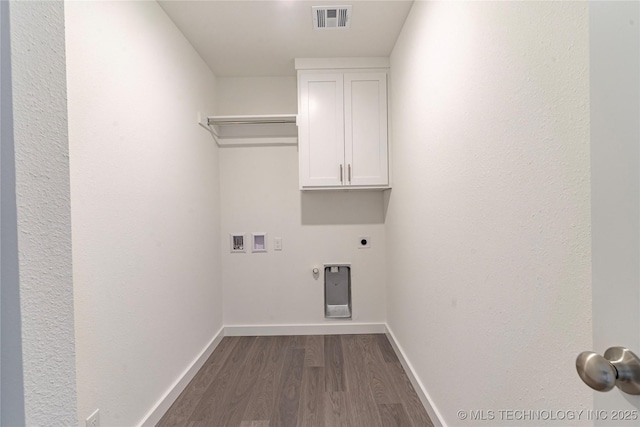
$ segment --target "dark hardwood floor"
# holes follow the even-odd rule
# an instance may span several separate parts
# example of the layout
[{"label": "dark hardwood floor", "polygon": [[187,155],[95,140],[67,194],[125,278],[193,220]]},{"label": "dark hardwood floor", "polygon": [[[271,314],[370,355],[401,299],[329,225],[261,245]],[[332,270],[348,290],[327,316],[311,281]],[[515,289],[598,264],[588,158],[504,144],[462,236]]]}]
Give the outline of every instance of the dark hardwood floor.
[{"label": "dark hardwood floor", "polygon": [[433,425],[420,401],[385,335],[369,335],[238,337],[225,337],[202,368],[156,426],[267,427],[393,427],[397,426],[429,427]]}]

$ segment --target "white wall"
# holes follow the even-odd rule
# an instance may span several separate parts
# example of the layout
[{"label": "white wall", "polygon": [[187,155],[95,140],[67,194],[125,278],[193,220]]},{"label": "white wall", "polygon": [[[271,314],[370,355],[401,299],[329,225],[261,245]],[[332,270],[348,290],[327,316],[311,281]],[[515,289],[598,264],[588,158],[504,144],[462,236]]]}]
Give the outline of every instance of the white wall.
[{"label": "white wall", "polygon": [[144,417],[222,328],[222,292],[219,261],[220,219],[217,147],[210,135],[196,124],[197,111],[214,111],[215,77],[156,2],[68,2],[66,9],[71,180],[78,389],[78,415],[80,423],[99,407],[102,425],[135,425]]},{"label": "white wall", "polygon": [[[74,336],[71,231],[65,66],[64,9],[62,2],[10,2],[11,67],[13,103],[13,132],[15,153],[15,192],[17,212],[17,240],[19,277],[20,325],[13,325],[21,331],[24,384],[24,424],[29,425],[69,425],[75,423],[76,407],[75,348]],[[22,414],[15,414],[17,418],[2,419],[11,424],[20,419]],[[3,228],[3,251],[6,237],[13,241],[14,235],[5,236]]]},{"label": "white wall", "polygon": [[[298,186],[297,146],[280,147],[249,147],[220,149],[220,169],[222,214],[221,241],[224,294],[224,317],[226,326],[306,325],[315,324],[336,325],[336,321],[325,321],[323,306],[324,301],[322,277],[315,281],[311,269],[326,262],[352,262],[353,321],[344,323],[384,323],[385,317],[385,248],[383,196],[381,192],[325,192],[301,193]],[[293,113],[297,111],[296,78],[267,77],[263,78],[218,78],[217,114],[260,114]],[[229,234],[233,232],[268,232],[268,253],[230,253]],[[371,236],[371,249],[357,249],[358,236]],[[273,237],[283,238],[283,249],[280,253],[273,250]]]},{"label": "white wall", "polygon": [[297,114],[297,84],[296,77],[274,77],[226,77],[218,78],[216,94],[217,114],[224,115],[275,114]]},{"label": "white wall", "polygon": [[[640,34],[638,26],[640,19],[640,2],[591,2],[589,12],[591,147],[591,165],[593,260],[593,351],[603,354],[606,349],[613,346],[625,346],[637,353],[640,349],[640,149]],[[629,396],[615,389],[609,393],[594,393],[595,407],[599,409],[640,410],[640,396]],[[617,420],[601,420],[597,425],[620,425]]]},{"label": "white wall", "polygon": [[521,422],[496,419],[483,422],[458,419],[457,410],[545,409],[574,410],[592,407],[592,394],[580,381],[573,366],[578,353],[592,347],[591,330],[588,31],[587,2],[415,2],[391,56],[393,189],[385,222],[388,245],[388,323],[447,426],[543,424],[544,420]]}]

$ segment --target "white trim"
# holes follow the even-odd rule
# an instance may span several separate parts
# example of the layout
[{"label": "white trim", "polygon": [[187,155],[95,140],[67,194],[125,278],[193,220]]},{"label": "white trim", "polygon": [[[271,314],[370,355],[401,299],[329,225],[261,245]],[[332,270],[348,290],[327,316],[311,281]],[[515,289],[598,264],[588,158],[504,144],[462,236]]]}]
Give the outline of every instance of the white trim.
[{"label": "white trim", "polygon": [[435,427],[447,427],[442,416],[435,406],[426,389],[416,374],[412,366],[388,325],[385,325],[385,333],[404,369],[417,394]]},{"label": "white trim", "polygon": [[389,57],[352,57],[348,58],[295,58],[295,70],[342,69],[365,68],[390,68],[390,62]]},{"label": "white trim", "polygon": [[201,368],[219,344],[224,336],[225,327],[222,327],[209,343],[205,347],[202,351],[184,372],[176,381],[165,393],[143,419],[139,425],[140,427],[155,426]]},{"label": "white trim", "polygon": [[325,335],[358,334],[385,333],[385,323],[340,323],[333,322],[325,324],[291,325],[249,325],[225,326],[225,336],[262,336],[285,335]]}]

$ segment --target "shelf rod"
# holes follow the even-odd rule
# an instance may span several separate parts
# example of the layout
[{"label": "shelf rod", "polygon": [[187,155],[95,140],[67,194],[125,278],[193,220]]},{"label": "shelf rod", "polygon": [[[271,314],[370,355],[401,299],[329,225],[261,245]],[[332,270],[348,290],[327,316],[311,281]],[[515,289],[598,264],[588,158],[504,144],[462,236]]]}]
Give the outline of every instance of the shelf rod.
[{"label": "shelf rod", "polygon": [[289,119],[257,120],[242,120],[226,121],[228,120],[218,121],[211,118],[207,118],[207,123],[209,126],[216,125],[220,126],[231,125],[250,125],[273,124],[296,124],[295,118]]}]

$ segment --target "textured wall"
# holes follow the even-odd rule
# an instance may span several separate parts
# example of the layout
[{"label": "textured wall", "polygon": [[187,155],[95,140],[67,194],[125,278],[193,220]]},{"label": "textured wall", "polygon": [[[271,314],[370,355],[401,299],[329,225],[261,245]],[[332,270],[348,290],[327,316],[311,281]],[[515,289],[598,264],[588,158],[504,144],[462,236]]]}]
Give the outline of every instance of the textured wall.
[{"label": "textured wall", "polygon": [[[220,166],[222,221],[222,238],[221,243],[224,289],[225,325],[323,324],[328,322],[324,319],[323,279],[314,280],[311,269],[326,262],[352,262],[353,322],[383,323],[385,318],[384,204],[382,192],[300,192],[298,185],[298,155],[296,146],[279,147],[248,147],[220,149]],[[218,78],[218,114],[258,114],[295,113],[297,109],[296,78]],[[264,232],[268,233],[269,253],[229,253],[229,236],[231,232]],[[357,249],[358,236],[371,236],[371,249]],[[275,236],[283,238],[283,251],[273,251],[273,240]]]},{"label": "textured wall", "polygon": [[196,124],[197,112],[213,112],[215,77],[156,2],[69,2],[66,6],[74,273],[78,375],[78,410],[81,422],[99,407],[103,426],[129,426],[138,423],[192,362],[222,327],[222,292],[219,261],[219,197],[217,148],[210,134]]},{"label": "textured wall", "polygon": [[[640,43],[640,2],[590,2],[589,14],[591,138],[592,244],[594,351],[602,354],[610,346],[624,346],[637,353],[640,349],[640,146]],[[594,393],[596,409],[640,411],[640,396],[629,396],[616,390],[610,393]],[[596,425],[622,425],[618,420],[600,420]],[[638,424],[637,420],[630,420],[627,425]]]},{"label": "textured wall", "polygon": [[217,91],[217,108],[220,115],[267,114],[297,114],[297,77],[253,77],[230,77],[218,78]]},{"label": "textured wall", "polygon": [[62,2],[12,2],[10,6],[16,182],[16,189],[24,381],[25,419],[27,425],[70,425],[76,423],[76,393],[70,202],[65,63],[64,11]]},{"label": "textured wall", "polygon": [[[388,322],[447,426],[482,425],[481,420],[459,420],[457,410],[547,409],[574,410],[592,407],[592,393],[578,380],[574,365],[576,354],[592,346],[591,333],[588,29],[587,3],[569,2],[415,2],[391,57],[393,189],[387,214],[388,268]],[[483,422],[489,425],[545,424],[544,420],[522,422],[496,419]]]}]

